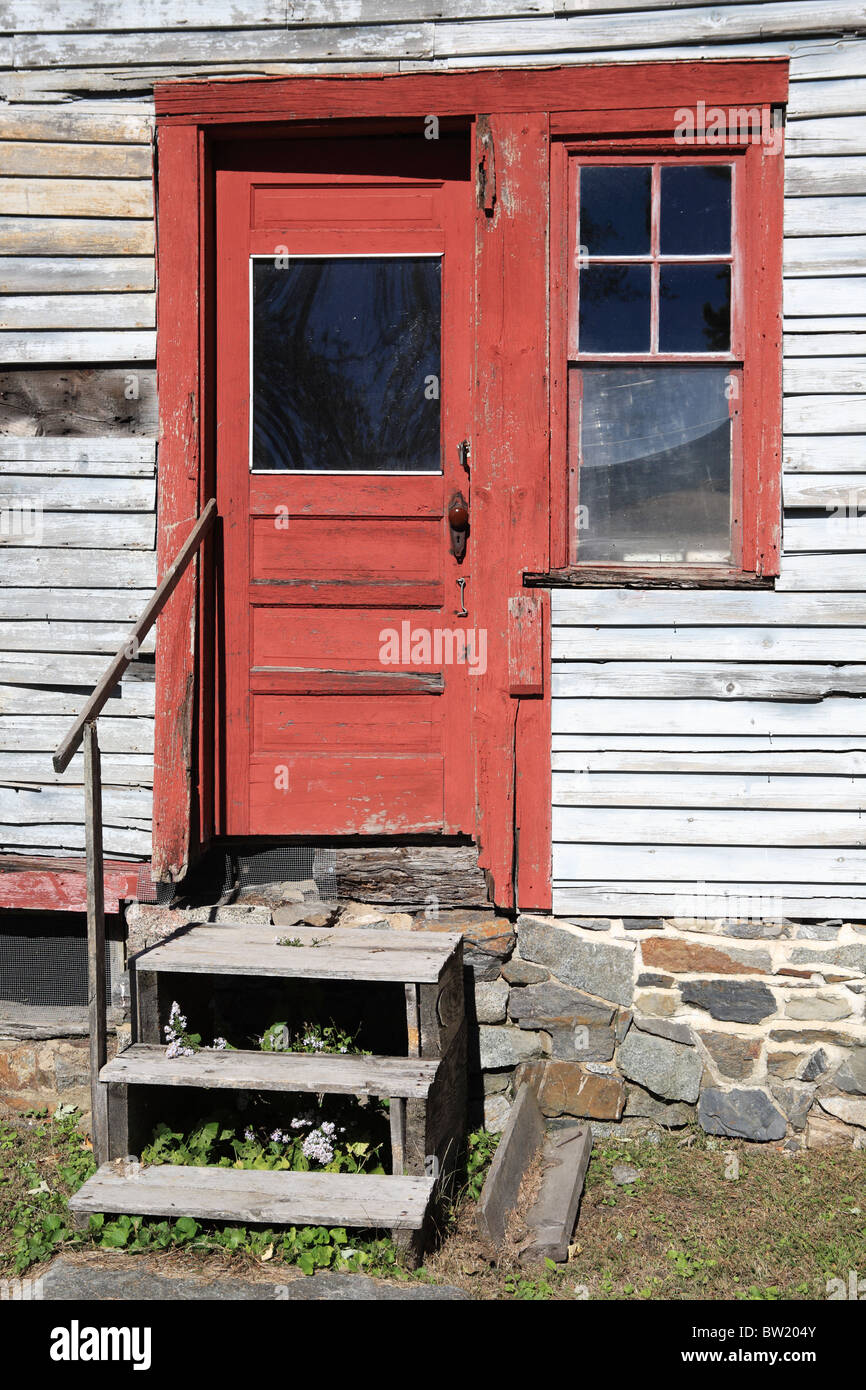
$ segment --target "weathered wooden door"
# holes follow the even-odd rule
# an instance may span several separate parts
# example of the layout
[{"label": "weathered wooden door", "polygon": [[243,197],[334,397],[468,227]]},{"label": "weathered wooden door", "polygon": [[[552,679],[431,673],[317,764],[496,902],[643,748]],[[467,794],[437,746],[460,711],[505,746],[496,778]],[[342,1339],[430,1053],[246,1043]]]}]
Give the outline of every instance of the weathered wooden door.
[{"label": "weathered wooden door", "polygon": [[217,495],[224,526],[223,605],[223,830],[229,835],[471,833],[475,822],[471,736],[472,683],[486,668],[486,632],[458,580],[470,577],[464,502],[470,498],[464,446],[471,430],[473,207],[468,142],[414,138],[318,139],[260,143],[237,148],[217,174],[216,226],[217,338]]}]

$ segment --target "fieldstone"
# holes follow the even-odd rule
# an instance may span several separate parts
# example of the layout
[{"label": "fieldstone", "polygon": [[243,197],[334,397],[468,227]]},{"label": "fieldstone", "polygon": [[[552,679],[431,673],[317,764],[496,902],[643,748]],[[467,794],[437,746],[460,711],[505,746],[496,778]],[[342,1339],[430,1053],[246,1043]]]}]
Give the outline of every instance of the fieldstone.
[{"label": "fieldstone", "polygon": [[853,1050],[838,1069],[834,1077],[834,1085],[841,1091],[853,1094],[866,1095],[866,1047],[860,1047]]},{"label": "fieldstone", "polygon": [[467,992],[473,987],[477,988],[478,984],[492,982],[497,980],[501,977],[500,961],[497,957],[484,955],[478,951],[464,952],[464,972],[470,972],[474,985],[467,980]]},{"label": "fieldstone", "polygon": [[675,981],[672,976],[653,972],[645,972],[638,975],[636,983],[638,988],[669,988],[675,985]]},{"label": "fieldstone", "polygon": [[645,965],[676,973],[709,973],[727,975],[766,973],[771,969],[770,955],[765,951],[725,951],[699,943],[668,937],[654,937],[644,940],[641,944],[642,959]]},{"label": "fieldstone", "polygon": [[614,1183],[620,1186],[627,1186],[632,1184],[638,1180],[642,1175],[641,1170],[627,1164],[614,1164],[611,1169],[611,1176]]},{"label": "fieldstone", "polygon": [[438,912],[436,917],[428,919],[422,914],[415,916],[414,931],[439,931],[462,934],[465,960],[474,954],[505,960],[513,951],[516,939],[513,925],[508,919],[493,915],[486,909],[456,909]]},{"label": "fieldstone", "polygon": [[695,1106],[678,1102],[670,1103],[662,1101],[640,1087],[629,1085],[627,1089],[627,1098],[624,1113],[625,1118],[642,1117],[668,1128],[681,1128],[690,1123],[695,1117]]},{"label": "fieldstone", "polygon": [[482,1025],[478,1028],[480,1057],[480,1064],[483,1070],[493,1070],[516,1066],[520,1063],[544,1056],[541,1034],[523,1031],[515,1027]]},{"label": "fieldstone", "polygon": [[508,1091],[511,1085],[512,1077],[512,1072],[507,1070],[500,1072],[486,1072],[480,1075],[480,1084],[478,1093],[485,1096],[490,1096]]},{"label": "fieldstone", "polygon": [[487,1131],[493,1133],[501,1133],[508,1121],[512,1106],[508,1098],[501,1093],[485,1097],[483,1108],[484,1126]]},{"label": "fieldstone", "polygon": [[797,939],[828,940],[835,940],[842,925],[841,919],[820,922],[802,922],[797,925],[796,934]]},{"label": "fieldstone", "polygon": [[815,1090],[814,1086],[795,1083],[781,1085],[777,1084],[771,1085],[772,1094],[794,1129],[801,1130],[805,1128],[807,1117],[813,1103]]},{"label": "fieldstone", "polygon": [[518,920],[518,934],[521,956],[544,966],[564,983],[626,1007],[632,1003],[633,987],[634,944],[624,942],[588,940],[548,919],[523,914]]},{"label": "fieldstone", "polygon": [[643,990],[637,992],[635,998],[635,1007],[643,1016],[672,1017],[680,1008],[680,998],[678,994],[670,991]]},{"label": "fieldstone", "polygon": [[565,1115],[581,1118],[617,1121],[621,1118],[625,1100],[625,1087],[621,1078],[613,1074],[600,1074],[579,1063],[553,1060],[545,1062],[532,1062],[517,1069],[514,1080],[515,1092],[525,1079],[536,1091],[540,1107],[547,1118]]},{"label": "fieldstone", "polygon": [[850,1034],[838,1030],[826,1029],[812,1029],[772,1028],[769,1033],[770,1040],[776,1042],[793,1042],[803,1044],[824,1044],[849,1048],[854,1040]]},{"label": "fieldstone", "polygon": [[866,1129],[866,1098],[846,1096],[818,1096],[818,1102],[823,1110],[844,1123]]},{"label": "fieldstone", "polygon": [[834,1117],[821,1112],[817,1107],[812,1107],[806,1127],[806,1140],[808,1148],[823,1149],[851,1148],[857,1132]]},{"label": "fieldstone", "polygon": [[659,918],[622,917],[623,926],[627,930],[658,930],[664,928],[664,921]]},{"label": "fieldstone", "polygon": [[767,1051],[766,1064],[768,1073],[783,1080],[788,1080],[798,1076],[798,1068],[803,1064],[803,1054],[789,1051]]},{"label": "fieldstone", "polygon": [[726,920],[719,923],[719,934],[730,936],[736,939],[777,939],[789,934],[790,928],[784,923],[755,920]]},{"label": "fieldstone", "polygon": [[705,1132],[763,1142],[775,1141],[785,1137],[787,1126],[786,1118],[764,1091],[756,1089],[734,1089],[727,1092],[712,1086],[701,1091],[698,1106],[698,1120]]},{"label": "fieldstone", "polygon": [[581,1024],[574,1026],[560,1026],[544,1024],[540,1025],[549,1035],[551,1039],[551,1057],[561,1060],[605,1062],[613,1059],[616,1043],[613,1028],[590,1027]]},{"label": "fieldstone", "polygon": [[[797,1070],[796,1074],[799,1079],[808,1082],[815,1080],[829,1069],[829,1061],[826,1054],[822,1048],[817,1048]],[[840,1085],[837,1077],[836,1084]]]},{"label": "fieldstone", "polygon": [[618,1009],[616,1015],[614,1029],[616,1045],[619,1045],[625,1038],[631,1025],[633,1014],[630,1009]]},{"label": "fieldstone", "polygon": [[834,995],[829,996],[818,994],[794,997],[788,1001],[785,1007],[785,1013],[789,1018],[805,1020],[834,1021],[848,1017],[852,1014],[851,1006],[844,999]]},{"label": "fieldstone", "polygon": [[505,1020],[509,993],[508,985],[502,979],[490,982],[476,982],[474,996],[476,1021],[480,1024],[495,1024]]},{"label": "fieldstone", "polygon": [[593,1027],[611,1025],[614,1015],[614,1009],[611,1005],[598,1002],[582,992],[551,982],[515,989],[512,993],[509,1008],[510,1017],[524,1028],[545,1027],[549,1024],[563,1026],[580,1024]]},{"label": "fieldstone", "polygon": [[611,918],[598,919],[600,918],[576,918],[570,919],[574,925],[586,930],[595,931],[606,931],[610,930],[612,923]]},{"label": "fieldstone", "polygon": [[636,1014],[633,1019],[634,1026],[643,1032],[651,1034],[690,1046],[694,1046],[694,1032],[688,1023],[659,1018],[653,1018]]},{"label": "fieldstone", "polygon": [[73,1088],[89,1086],[90,1077],[89,1058],[89,1050],[85,1040],[82,1047],[62,1043],[57,1048],[54,1059],[55,1085],[59,1093]]},{"label": "fieldstone", "polygon": [[866,975],[866,944],[853,943],[845,945],[838,945],[828,950],[819,952],[809,947],[793,948],[791,958],[793,964],[811,963],[816,971],[824,972],[824,965],[832,965],[846,968]]},{"label": "fieldstone", "polygon": [[501,969],[502,976],[510,985],[523,986],[537,984],[550,978],[548,971],[542,967],[512,956],[512,959],[506,962]]},{"label": "fieldstone", "polygon": [[627,1078],[664,1100],[694,1102],[698,1097],[702,1072],[702,1062],[694,1049],[675,1042],[632,1029],[617,1053],[617,1065]]},{"label": "fieldstone", "polygon": [[706,1048],[719,1072],[724,1076],[739,1080],[745,1079],[752,1071],[761,1051],[760,1039],[742,1037],[737,1035],[717,1032],[699,1032],[698,1036]]},{"label": "fieldstone", "polygon": [[776,1012],[776,1003],[773,995],[764,984],[729,980],[684,981],[679,988],[683,1002],[704,1010],[720,1021],[731,1021],[756,1024]]},{"label": "fieldstone", "polygon": [[[274,925],[285,927],[304,925],[321,929],[331,927],[339,914],[339,907],[336,903],[307,902],[303,903],[285,905],[274,908],[272,918]],[[375,917],[376,921],[355,919],[340,923],[352,927],[361,926],[376,926],[387,930],[387,922],[378,914],[366,914],[370,918]]]}]

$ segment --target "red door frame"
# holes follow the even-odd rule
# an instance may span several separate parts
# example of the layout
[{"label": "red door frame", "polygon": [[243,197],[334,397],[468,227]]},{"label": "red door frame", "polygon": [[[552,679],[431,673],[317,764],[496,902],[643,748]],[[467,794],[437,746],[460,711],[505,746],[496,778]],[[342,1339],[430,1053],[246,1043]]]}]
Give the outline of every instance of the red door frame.
[{"label": "red door frame", "polygon": [[[565,128],[572,137],[612,128],[672,131],[678,108],[783,104],[787,97],[787,59],[604,64],[559,68],[361,77],[347,76],[158,84],[155,89],[158,151],[158,377],[162,430],[159,454],[158,571],[164,571],[213,489],[210,360],[212,221],[211,142],[220,135],[297,134],[303,121],[415,121],[423,139],[425,118],[471,118],[478,185],[475,244],[477,309],[476,417],[472,451],[472,512],[499,562],[487,566],[485,611],[499,615],[488,635],[488,671],[478,684],[474,714],[475,773],[480,857],[498,905],[549,910],[551,889],[550,692],[538,693],[549,649],[548,596],[526,596],[523,573],[549,569],[549,379],[548,270],[550,133]],[[202,635],[213,628],[213,555],[205,553],[195,572],[188,573],[158,626],[153,871],[156,878],[180,879],[212,832],[214,795],[213,655]]]}]

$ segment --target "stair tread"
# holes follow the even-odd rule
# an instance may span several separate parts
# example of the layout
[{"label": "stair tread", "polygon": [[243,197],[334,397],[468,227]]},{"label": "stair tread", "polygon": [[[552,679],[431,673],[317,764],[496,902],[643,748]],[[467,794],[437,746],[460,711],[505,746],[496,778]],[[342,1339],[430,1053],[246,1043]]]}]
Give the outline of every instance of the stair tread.
[{"label": "stair tread", "polygon": [[[136,958],[136,968],[141,971],[217,974],[410,983],[435,983],[462,940],[458,933],[387,932],[345,929],[281,928],[267,925],[238,923],[213,925],[191,925],[176,936],[141,953]],[[296,948],[276,944],[275,937],[282,935],[304,943]]]},{"label": "stair tread", "polygon": [[366,1228],[421,1229],[435,1184],[433,1178],[384,1175],[256,1170],[165,1165],[138,1168],[131,1176],[127,1159],[104,1164],[69,1200],[70,1210],[77,1213],[115,1212],[133,1215],[190,1216],[194,1218],[285,1225],[341,1225]]},{"label": "stair tread", "polygon": [[100,1080],[105,1083],[171,1086],[198,1086],[204,1088],[345,1094],[393,1097],[426,1097],[439,1067],[439,1061],[414,1058],[331,1053],[310,1054],[237,1050],[202,1050],[191,1056],[168,1059],[162,1045],[135,1043],[106,1064],[100,1071]]}]

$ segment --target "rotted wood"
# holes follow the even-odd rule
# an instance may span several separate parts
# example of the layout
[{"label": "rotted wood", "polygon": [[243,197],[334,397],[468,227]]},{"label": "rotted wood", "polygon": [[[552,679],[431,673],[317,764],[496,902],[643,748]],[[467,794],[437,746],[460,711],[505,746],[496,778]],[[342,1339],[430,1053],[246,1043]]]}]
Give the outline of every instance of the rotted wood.
[{"label": "rotted wood", "polygon": [[544,573],[525,572],[522,579],[526,588],[633,588],[642,590],[647,588],[710,589],[774,589],[774,579],[710,567],[688,571],[659,565],[649,568],[630,566],[626,569],[585,567],[552,569]]},{"label": "rotted wood", "polygon": [[155,369],[137,365],[132,368],[31,368],[11,369],[0,372],[0,434],[43,436],[99,436],[156,435],[158,424]]},{"label": "rotted wood", "polygon": [[489,902],[485,877],[478,864],[477,847],[460,845],[419,846],[342,849],[334,850],[338,898],[395,906],[424,906],[434,899],[440,908],[486,906]]}]

